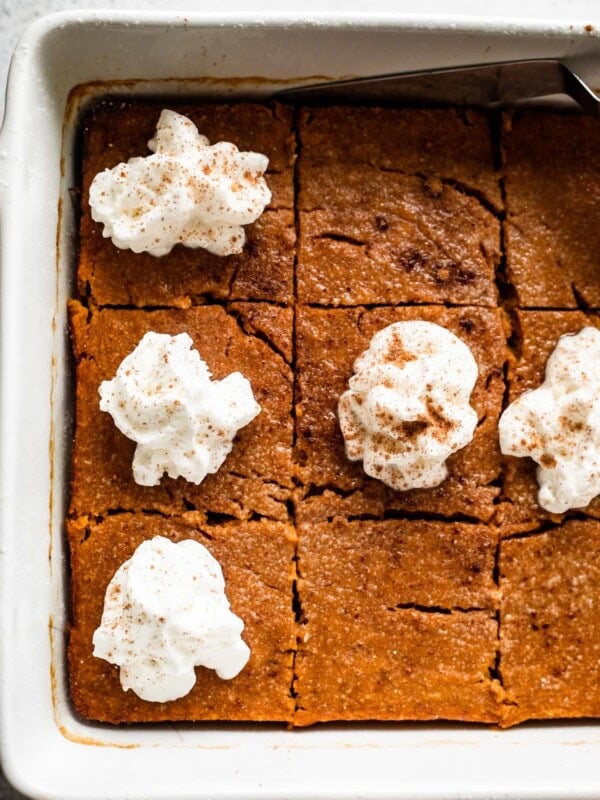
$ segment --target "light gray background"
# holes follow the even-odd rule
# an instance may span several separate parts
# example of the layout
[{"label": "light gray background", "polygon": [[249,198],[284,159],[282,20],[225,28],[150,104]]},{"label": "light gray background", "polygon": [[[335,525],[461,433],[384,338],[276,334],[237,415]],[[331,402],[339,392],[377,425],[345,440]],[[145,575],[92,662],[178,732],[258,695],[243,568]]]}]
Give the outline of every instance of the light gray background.
[{"label": "light gray background", "polygon": [[[573,25],[590,24],[600,31],[600,0],[502,0],[501,4],[494,0],[304,0],[300,3],[295,0],[207,0],[203,2],[166,2],[162,0],[108,0],[93,2],[82,0],[0,0],[0,88],[5,86],[11,54],[24,30],[37,18],[47,13],[69,9],[103,8],[167,10],[173,12],[231,11],[279,13],[287,9],[296,16],[300,11],[305,14],[326,10],[345,12],[362,12],[367,8],[372,12],[415,12],[415,14],[467,15],[480,18],[495,17],[501,14],[504,18],[523,19],[527,18],[561,20]],[[16,800],[23,797],[7,785],[0,768],[0,800]],[[4,108],[4,90],[0,95],[0,119]],[[32,721],[32,736],[35,730],[35,721]]]}]

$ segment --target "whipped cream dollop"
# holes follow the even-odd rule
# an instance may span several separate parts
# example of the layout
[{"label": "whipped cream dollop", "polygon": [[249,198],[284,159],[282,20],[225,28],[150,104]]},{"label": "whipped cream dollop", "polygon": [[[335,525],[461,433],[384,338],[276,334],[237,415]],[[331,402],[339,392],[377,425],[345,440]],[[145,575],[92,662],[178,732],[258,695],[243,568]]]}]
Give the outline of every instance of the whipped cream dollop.
[{"label": "whipped cream dollop", "polygon": [[268,166],[268,157],[252,152],[242,152],[232,143],[220,142],[211,146],[207,138],[201,135],[192,121],[183,115],[166,109],[161,112],[154,138],[147,143],[153,155],[134,158],[97,174],[91,183],[89,194],[92,218],[104,225],[103,236],[111,239],[117,247],[159,256],[167,254],[178,242],[190,248],[202,247],[217,255],[223,256],[241,252],[245,241],[244,225],[255,222],[270,201],[271,195],[263,176]]},{"label": "whipped cream dollop", "polygon": [[505,410],[499,421],[500,448],[504,454],[520,457],[529,457],[538,463],[537,478],[539,486],[538,501],[543,508],[553,513],[562,513],[571,508],[586,507],[600,492],[600,331],[592,327],[584,327],[578,334],[562,335],[547,362],[544,381],[539,388],[524,393]]},{"label": "whipped cream dollop", "polygon": [[154,702],[172,701],[186,695],[196,682],[195,665],[215,670],[221,679],[232,679],[244,668],[250,656],[250,650],[241,637],[245,624],[231,610],[225,592],[225,583],[220,564],[202,544],[190,539],[175,543],[161,535],[140,544],[132,557],[121,565],[107,587],[101,623],[93,635],[94,655],[120,667],[120,682],[124,690],[132,689],[141,699]]},{"label": "whipped cream dollop", "polygon": [[137,443],[133,461],[133,473],[136,483],[145,486],[157,485],[165,472],[172,478],[182,477],[195,484],[201,483],[207,475],[218,470],[232,449],[234,438],[239,430],[253,420],[261,411],[260,405],[255,401],[250,383],[240,372],[231,373],[222,380],[212,380],[208,366],[201,358],[188,334],[171,335],[147,332],[133,351],[122,361],[113,380],[102,382],[99,388],[101,410],[110,413],[119,431]]},{"label": "whipped cream dollop", "polygon": [[397,490],[435,487],[447,477],[446,459],[471,441],[477,424],[477,413],[468,403],[478,374],[477,364],[468,346],[448,330],[434,323],[418,320],[395,323],[376,333],[368,349],[354,363],[354,374],[349,382],[349,389],[339,399],[338,413],[348,458],[353,461],[362,459],[365,472]]}]

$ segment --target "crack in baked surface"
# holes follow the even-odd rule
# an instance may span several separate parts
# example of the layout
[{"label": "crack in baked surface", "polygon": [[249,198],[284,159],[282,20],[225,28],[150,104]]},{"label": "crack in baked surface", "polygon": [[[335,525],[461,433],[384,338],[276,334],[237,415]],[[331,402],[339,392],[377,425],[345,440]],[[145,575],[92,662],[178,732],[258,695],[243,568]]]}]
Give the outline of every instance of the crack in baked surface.
[{"label": "crack in baked surface", "polygon": [[[600,715],[593,661],[600,646],[594,633],[600,610],[584,606],[594,580],[598,532],[596,503],[561,520],[543,513],[535,501],[535,475],[527,461],[500,457],[497,442],[497,418],[512,399],[541,380],[544,364],[559,335],[598,321],[599,125],[581,118],[525,112],[502,118],[472,111],[344,108],[297,109],[261,104],[169,106],[192,117],[213,142],[223,138],[268,155],[272,206],[249,230],[244,254],[221,259],[179,247],[163,260],[116,250],[91,220],[85,202],[93,173],[144,150],[161,106],[127,101],[100,105],[84,123],[81,242],[77,273],[78,300],[70,308],[77,376],[76,425],[69,531],[72,553],[75,626],[71,635],[71,686],[76,705],[84,716],[116,722],[164,719],[273,719],[300,726],[323,720],[440,718],[510,724],[532,717]],[[133,701],[117,687],[102,701],[95,682],[114,682],[113,668],[93,662],[88,619],[99,615],[98,596],[118,553],[124,556],[133,541],[166,529],[173,536],[196,536],[217,551],[251,635],[257,637],[256,660],[241,685],[210,686],[204,711],[197,696],[171,710]],[[395,493],[346,460],[334,407],[352,372],[352,364],[376,331],[398,320],[419,318],[445,324],[472,348],[481,373],[472,398],[480,420],[473,442],[449,460],[450,477],[439,489]],[[131,482],[131,446],[97,408],[97,387],[149,326],[173,333],[186,329],[215,374],[239,369],[250,379],[264,412],[240,435],[221,472],[197,487],[170,479],[143,491]],[[531,569],[553,597],[550,610],[525,572]],[[278,577],[261,578],[264,560],[277,565]],[[265,623],[280,627],[263,641],[255,630]],[[526,607],[545,619],[540,623],[526,615]],[[534,694],[549,698],[546,712]],[[556,151],[570,135],[573,147]],[[576,200],[583,179],[585,199]],[[278,607],[270,621],[269,602]]]}]

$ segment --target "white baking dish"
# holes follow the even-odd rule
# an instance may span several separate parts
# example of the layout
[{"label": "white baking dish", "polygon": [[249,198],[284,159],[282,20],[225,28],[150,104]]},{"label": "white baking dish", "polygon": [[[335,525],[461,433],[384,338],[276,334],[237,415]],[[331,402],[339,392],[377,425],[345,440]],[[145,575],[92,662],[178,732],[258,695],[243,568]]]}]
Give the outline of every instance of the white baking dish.
[{"label": "white baking dish", "polygon": [[[320,75],[333,77],[534,56],[565,56],[593,85],[600,86],[600,40],[582,27],[514,25],[435,19],[373,18],[304,20],[179,17],[161,14],[74,12],[46,17],[30,29],[20,44],[11,67],[6,118],[0,141],[0,182],[2,253],[1,535],[0,544],[0,727],[3,763],[10,780],[31,796],[66,800],[86,798],[334,798],[597,798],[600,794],[600,727],[592,723],[529,725],[506,731],[456,725],[330,726],[294,732],[271,726],[175,726],[117,729],[82,723],[73,715],[66,696],[64,671],[65,557],[62,527],[69,431],[69,375],[65,329],[65,303],[71,288],[73,268],[73,214],[68,188],[74,184],[74,131],[79,103],[107,87],[90,88],[66,108],[72,87],[93,81],[143,80],[115,87],[122,93],[270,93],[278,81]],[[267,79],[228,84],[225,79],[251,76]]]}]

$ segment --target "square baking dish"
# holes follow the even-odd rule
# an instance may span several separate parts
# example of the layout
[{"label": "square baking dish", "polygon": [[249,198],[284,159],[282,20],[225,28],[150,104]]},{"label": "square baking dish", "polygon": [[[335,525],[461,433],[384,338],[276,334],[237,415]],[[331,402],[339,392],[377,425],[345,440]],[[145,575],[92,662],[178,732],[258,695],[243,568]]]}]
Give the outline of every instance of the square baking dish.
[{"label": "square baking dish", "polygon": [[64,663],[67,571],[63,525],[71,422],[71,380],[66,331],[66,303],[73,285],[76,213],[69,189],[76,185],[76,128],[81,109],[96,97],[112,93],[127,95],[265,96],[295,81],[545,56],[565,58],[592,86],[600,86],[600,40],[583,26],[516,24],[435,18],[325,16],[317,19],[210,17],[88,11],[62,13],[41,19],[23,37],[11,66],[5,122],[0,139],[1,322],[2,372],[1,406],[0,657],[0,739],[3,764],[10,781],[30,796],[68,800],[111,798],[358,798],[598,798],[599,792],[600,726],[586,722],[526,725],[505,731],[457,724],[329,725],[295,732],[268,725],[191,725],[113,728],[81,722],[73,713],[67,697]]}]

